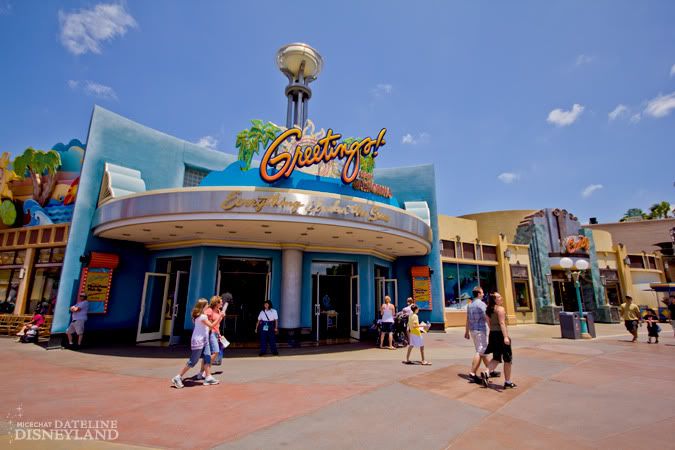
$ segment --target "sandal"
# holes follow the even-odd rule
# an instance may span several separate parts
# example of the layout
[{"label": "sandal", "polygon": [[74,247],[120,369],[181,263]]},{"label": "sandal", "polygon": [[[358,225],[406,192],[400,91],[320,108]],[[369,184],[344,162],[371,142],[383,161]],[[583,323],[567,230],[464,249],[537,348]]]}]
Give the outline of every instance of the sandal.
[{"label": "sandal", "polygon": [[429,366],[427,365],[432,365],[432,363],[427,361],[423,361],[422,360],[421,365]]},{"label": "sandal", "polygon": [[392,346],[386,347],[390,350],[396,350],[396,348]]},{"label": "sandal", "polygon": [[409,361],[402,361],[402,364],[411,365],[415,364],[413,362],[408,360]]}]

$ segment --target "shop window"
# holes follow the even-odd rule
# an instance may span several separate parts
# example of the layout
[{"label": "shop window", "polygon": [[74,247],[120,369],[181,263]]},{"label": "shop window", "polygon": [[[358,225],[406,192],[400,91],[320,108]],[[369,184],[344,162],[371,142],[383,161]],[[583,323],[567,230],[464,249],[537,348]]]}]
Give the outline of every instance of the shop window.
[{"label": "shop window", "polygon": [[613,306],[620,306],[621,302],[621,298],[619,285],[615,283],[608,283],[606,287],[606,291],[608,303]]},{"label": "shop window", "polygon": [[651,256],[647,256],[647,258],[648,268],[654,270],[657,268],[656,265],[656,261],[655,257]]},{"label": "shop window", "polygon": [[0,269],[0,314],[10,314],[14,312],[14,309],[18,292],[19,282],[19,268],[8,268],[6,269]]},{"label": "shop window", "polygon": [[640,255],[628,255],[630,262],[630,268],[640,269],[644,269],[645,268],[644,261],[643,257]]},{"label": "shop window", "polygon": [[198,169],[193,167],[186,166],[185,168],[183,186],[186,187],[194,187],[199,186],[201,182],[210,172],[207,170]]},{"label": "shop window", "polygon": [[463,258],[466,259],[476,260],[475,248],[475,245],[472,243],[462,243]]},{"label": "shop window", "polygon": [[514,287],[514,296],[516,304],[516,309],[520,311],[531,311],[532,308],[529,291],[528,282],[523,280],[524,281],[514,281],[513,285]]},{"label": "shop window", "polygon": [[443,279],[445,295],[445,307],[449,309],[454,309],[461,310],[466,308],[472,296],[472,292],[473,288],[480,285],[483,289],[486,295],[497,290],[496,277],[496,271],[495,267],[463,264],[443,263]]},{"label": "shop window", "polygon": [[1,252],[0,255],[0,265],[10,265],[14,263],[15,252],[11,251],[7,252]]},{"label": "shop window", "polygon": [[65,255],[65,247],[60,247],[52,249],[51,261],[54,263],[62,263],[64,259]]},{"label": "shop window", "polygon": [[33,314],[39,305],[46,314],[52,314],[56,300],[61,272],[61,267],[41,267],[35,268],[30,285],[29,296],[26,303],[24,314]]},{"label": "shop window", "polygon": [[496,246],[486,245],[482,245],[483,260],[490,261],[497,261],[497,251]]},{"label": "shop window", "polygon": [[446,240],[442,240],[442,243],[443,247],[441,251],[441,255],[445,257],[454,258],[456,258],[456,253],[455,242],[453,241]]},{"label": "shop window", "polygon": [[37,256],[37,263],[49,263],[50,261],[51,253],[51,249],[47,248],[48,249],[40,249]]}]

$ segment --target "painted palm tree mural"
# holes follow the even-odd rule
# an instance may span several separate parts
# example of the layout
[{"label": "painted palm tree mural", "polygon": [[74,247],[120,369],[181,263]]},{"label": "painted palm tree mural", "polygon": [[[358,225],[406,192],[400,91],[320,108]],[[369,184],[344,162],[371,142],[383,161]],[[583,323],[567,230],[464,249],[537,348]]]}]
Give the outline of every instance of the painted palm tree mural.
[{"label": "painted palm tree mural", "polygon": [[261,148],[266,148],[276,137],[281,130],[278,126],[270,122],[265,123],[260,120],[251,120],[252,127],[239,132],[236,138],[236,147],[238,150],[238,159],[243,162],[242,170],[249,170],[253,157],[260,152]]},{"label": "painted palm tree mural", "polygon": [[33,198],[39,205],[44,206],[47,204],[56,185],[56,173],[58,168],[61,164],[61,158],[59,153],[53,150],[45,151],[36,150],[31,147],[25,150],[23,154],[15,158],[13,162],[13,168],[15,172],[20,179],[31,178],[33,189]]}]

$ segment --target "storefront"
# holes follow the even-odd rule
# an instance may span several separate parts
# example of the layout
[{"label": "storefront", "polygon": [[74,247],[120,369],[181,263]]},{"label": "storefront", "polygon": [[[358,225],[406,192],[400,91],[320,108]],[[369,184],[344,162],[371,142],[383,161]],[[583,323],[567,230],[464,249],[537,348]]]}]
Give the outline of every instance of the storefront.
[{"label": "storefront", "polygon": [[[376,318],[385,294],[400,308],[408,296],[419,296],[422,320],[429,320],[436,328],[443,328],[442,271],[438,246],[434,170],[432,165],[393,169],[375,169],[368,182],[388,188],[385,195],[356,188],[334,176],[295,171],[291,176],[271,183],[262,180],[256,160],[247,171],[234,155],[213,151],[161,134],[96,106],[92,117],[70,240],[65,256],[52,332],[63,333],[69,321],[68,307],[79,290],[95,289],[103,303],[86,324],[91,337],[115,330],[116,340],[140,342],[165,339],[173,343],[181,342],[192,330],[190,311],[197,299],[228,292],[234,296],[225,320],[226,335],[234,341],[252,341],[256,318],[264,300],[270,299],[279,313],[282,334],[298,339],[321,341],[360,339]],[[91,255],[114,255],[119,261],[109,271],[110,281],[93,287],[82,276]],[[413,270],[425,269],[428,288],[413,290]]]}]

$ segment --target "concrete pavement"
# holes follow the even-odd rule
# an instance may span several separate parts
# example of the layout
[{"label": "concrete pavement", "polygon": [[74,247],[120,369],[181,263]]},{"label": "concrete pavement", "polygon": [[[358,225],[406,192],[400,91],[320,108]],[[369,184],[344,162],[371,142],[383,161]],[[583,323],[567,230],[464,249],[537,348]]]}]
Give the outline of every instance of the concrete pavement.
[{"label": "concrete pavement", "polygon": [[[515,390],[503,391],[500,378],[488,390],[467,382],[465,376],[474,348],[463,336],[463,328],[426,335],[427,356],[433,366],[403,366],[404,350],[381,350],[365,344],[284,350],[281,356],[259,358],[253,350],[229,350],[222,366],[214,368],[221,385],[203,386],[198,382],[187,382],[184,390],[169,388],[169,381],[188,357],[186,348],[136,347],[46,351],[38,347],[0,339],[3,380],[0,390],[5,410],[0,418],[0,446],[12,448],[230,448],[234,449],[457,448],[651,448],[672,446],[675,441],[675,341],[670,327],[664,324],[660,345],[647,345],[644,326],[638,344],[632,344],[622,325],[597,324],[600,338],[590,341],[560,340],[558,327],[538,325],[512,327]],[[39,429],[53,429],[56,423],[82,419],[115,422],[116,440],[107,441],[18,440],[28,420]]]}]

